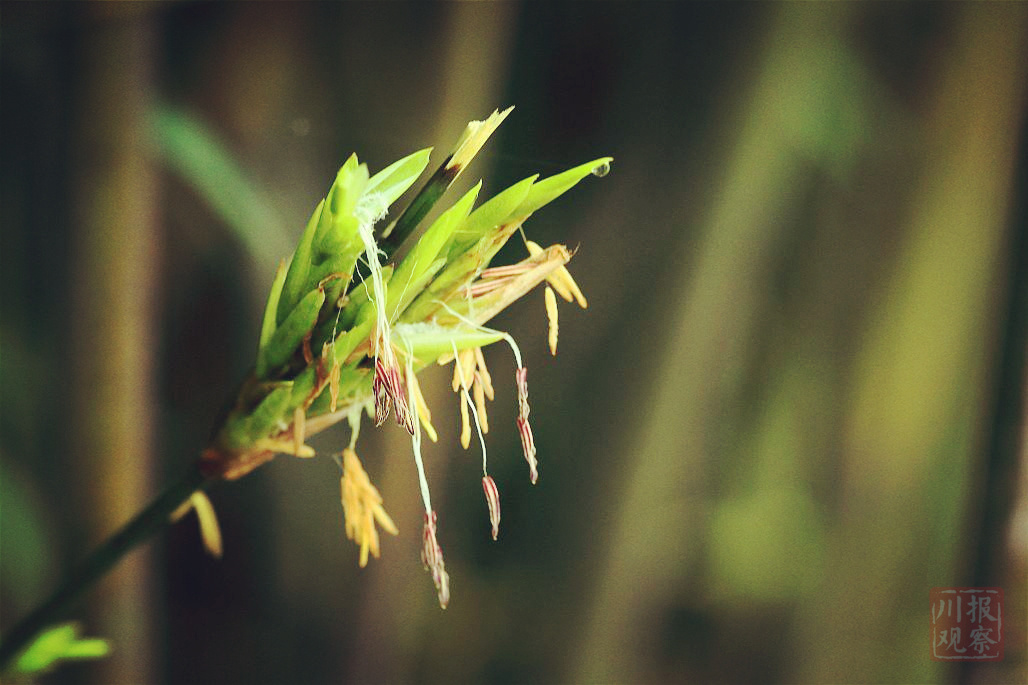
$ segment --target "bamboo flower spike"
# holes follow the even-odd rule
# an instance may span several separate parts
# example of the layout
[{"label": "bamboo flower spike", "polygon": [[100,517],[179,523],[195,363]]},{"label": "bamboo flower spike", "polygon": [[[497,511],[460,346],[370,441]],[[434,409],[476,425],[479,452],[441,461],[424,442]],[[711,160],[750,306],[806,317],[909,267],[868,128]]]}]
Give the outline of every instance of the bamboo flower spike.
[{"label": "bamboo flower spike", "polygon": [[510,334],[485,327],[489,319],[545,281],[550,351],[556,353],[556,294],[585,308],[586,300],[565,267],[572,255],[562,244],[544,249],[525,238],[529,256],[514,265],[490,266],[493,257],[536,211],[591,175],[609,170],[610,157],[597,159],[546,179],[529,176],[475,208],[481,182],[436,218],[399,262],[393,256],[512,109],[510,108],[470,125],[408,207],[383,231],[376,229],[398,197],[413,185],[428,165],[430,150],[416,152],[373,175],[353,155],[343,164],[325,198],[316,207],[291,258],[279,267],[267,302],[255,366],[200,462],[210,478],[231,480],[243,476],[280,453],[309,458],[315,453],[305,442],[308,437],[346,418],[352,436],[340,459],[342,500],[346,535],[358,545],[360,567],[381,554],[379,528],[396,535],[397,528],[354,450],[364,412],[379,426],[391,415],[409,433],[424,506],[422,562],[432,575],[441,607],[449,601],[449,584],[421,452],[422,427],[434,443],[437,438],[416,374],[429,363],[454,363],[453,390],[458,392],[463,420],[462,445],[470,447],[473,420],[482,452],[483,483],[492,537],[497,539],[500,516],[499,489],[487,469],[485,434],[490,430],[486,402],[495,396],[482,348],[504,339],[513,349],[517,368],[515,386],[519,410],[514,420],[534,484],[538,476],[536,448],[529,421],[527,374],[518,348]]},{"label": "bamboo flower spike", "polygon": [[[528,417],[527,370],[511,335],[484,326],[491,318],[544,282],[565,299],[586,307],[586,300],[565,267],[573,255],[560,243],[544,249],[525,238],[529,256],[515,265],[491,266],[491,261],[508,239],[538,210],[590,175],[605,176],[612,158],[603,157],[541,180],[533,174],[474,208],[481,182],[436,218],[398,263],[393,257],[513,108],[472,123],[398,219],[381,232],[375,230],[392,205],[423,174],[432,150],[418,151],[372,175],[354,154],[343,164],[325,198],[315,208],[292,256],[278,267],[265,308],[256,361],[196,465],[100,547],[48,600],[11,629],[0,646],[0,670],[10,666],[25,674],[37,673],[59,660],[105,653],[106,642],[78,639],[76,627],[61,623],[74,600],[133,548],[173,520],[195,510],[206,549],[215,556],[221,554],[221,538],[214,512],[203,491],[219,481],[238,479],[281,453],[302,457],[316,456],[305,439],[345,419],[351,427],[350,443],[342,454],[341,494],[346,535],[358,545],[360,566],[381,553],[378,527],[394,535],[398,531],[354,449],[365,411],[380,425],[391,414],[410,435],[424,508],[422,561],[431,574],[442,608],[449,602],[449,582],[421,453],[422,426],[433,442],[437,437],[415,374],[432,363],[455,363],[453,390],[458,391],[465,418],[465,448],[470,446],[473,419],[482,452],[483,482],[492,538],[497,539],[500,519],[499,489],[488,472],[485,436],[490,427],[485,405],[495,394],[482,349],[503,339],[512,347],[516,363],[517,427],[533,484],[538,478],[536,448]],[[550,352],[556,352],[555,295],[546,289]]]}]

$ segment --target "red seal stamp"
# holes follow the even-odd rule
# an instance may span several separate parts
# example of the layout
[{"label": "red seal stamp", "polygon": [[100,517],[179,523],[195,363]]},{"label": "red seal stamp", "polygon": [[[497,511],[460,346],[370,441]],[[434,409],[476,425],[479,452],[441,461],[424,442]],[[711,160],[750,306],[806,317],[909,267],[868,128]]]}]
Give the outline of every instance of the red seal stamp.
[{"label": "red seal stamp", "polygon": [[937,661],[972,660],[1001,660],[1003,655],[1003,588],[965,588],[932,588],[930,592],[931,630],[931,657]]}]

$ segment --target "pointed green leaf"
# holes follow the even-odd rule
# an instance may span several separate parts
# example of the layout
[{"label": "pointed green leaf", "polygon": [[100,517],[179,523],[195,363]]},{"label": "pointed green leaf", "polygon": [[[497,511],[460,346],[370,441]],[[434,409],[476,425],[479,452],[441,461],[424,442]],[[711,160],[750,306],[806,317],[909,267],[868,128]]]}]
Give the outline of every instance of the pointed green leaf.
[{"label": "pointed green leaf", "polygon": [[446,327],[431,323],[412,323],[410,324],[397,324],[393,329],[396,347],[413,354],[414,358],[424,363],[430,362],[447,353],[452,353],[455,347],[457,351],[489,345],[503,338],[503,334],[497,331],[482,330],[462,325],[451,327]]},{"label": "pointed green leaf", "polygon": [[357,259],[357,254],[339,254],[313,266],[311,271],[310,280],[312,289],[319,287],[325,279],[334,274],[340,277],[324,284],[328,292],[329,286],[349,284]]},{"label": "pointed green leaf", "polygon": [[285,260],[282,260],[278,267],[266,305],[261,330],[259,344],[259,349],[265,346],[277,328],[276,314],[287,271],[287,264]]},{"label": "pointed green leaf", "polygon": [[390,321],[396,321],[412,301],[421,294],[436,275],[447,263],[446,258],[440,258],[431,263],[414,278],[403,281],[398,278],[393,279],[388,293],[387,310]]},{"label": "pointed green leaf", "polygon": [[282,428],[292,420],[290,404],[293,380],[273,384],[273,388],[249,414],[233,413],[225,424],[218,438],[218,443],[229,449],[245,450],[252,447],[256,441],[269,436]]},{"label": "pointed green leaf", "polygon": [[514,211],[522,202],[528,194],[538,175],[536,174],[520,181],[489,200],[472,212],[465,221],[452,235],[447,253],[450,260],[473,245],[489,231],[509,221]]},{"label": "pointed green leaf", "polygon": [[[336,303],[342,294],[341,289],[334,289],[335,281],[329,283],[326,287],[326,302],[332,303],[329,307],[325,307],[317,328],[311,339],[312,350],[316,351],[320,350],[323,343],[331,341],[341,332],[345,332],[358,318],[358,314],[362,307],[368,303],[368,294],[371,286],[366,287],[359,280],[350,290],[345,299],[342,310],[337,308]],[[387,287],[393,272],[393,265],[388,265],[382,269],[383,282]]]},{"label": "pointed green leaf", "polygon": [[359,162],[356,154],[351,154],[339,171],[331,189],[326,197],[326,204],[331,214],[336,215],[352,215],[360,198],[364,192],[369,180],[367,167]]},{"label": "pointed green leaf", "polygon": [[375,325],[375,306],[370,302],[366,302],[357,314],[355,323],[351,328],[345,330],[336,337],[333,349],[337,359],[345,360],[361,343],[367,340]]},{"label": "pointed green leaf", "polygon": [[578,166],[535,183],[519,206],[513,211],[513,215],[519,217],[526,217],[558,197],[583,179],[597,170],[608,168],[613,159],[612,157],[603,157]]},{"label": "pointed green leaf", "polygon": [[[362,247],[358,231],[359,221],[353,214],[331,215],[327,214],[323,220],[327,226],[321,233],[315,252],[312,256],[312,263],[317,264],[340,255],[356,255]],[[308,282],[308,287],[312,284]]]},{"label": "pointed green leaf", "polygon": [[317,288],[305,296],[272,335],[267,344],[260,349],[256,366],[256,377],[264,380],[269,374],[288,362],[303,340],[315,325],[326,296],[323,288]]},{"label": "pointed green leaf", "polygon": [[405,192],[417,179],[423,172],[428,163],[432,148],[426,148],[395,162],[371,177],[364,190],[364,197],[376,196],[373,201],[376,207],[382,208],[376,214],[383,212]]},{"label": "pointed green leaf", "polygon": [[291,258],[288,271],[279,298],[276,320],[280,325],[307,291],[306,285],[311,259],[311,252],[315,234],[324,212],[325,200],[321,200],[317,206],[308,223],[298,245]]},{"label": "pointed green leaf", "polygon": [[399,289],[410,283],[418,281],[433,264],[442,248],[450,238],[454,231],[467,217],[482,186],[481,180],[456,203],[437,218],[430,228],[424,233],[397,269],[389,299],[392,304],[390,310],[396,306]]},{"label": "pointed green leaf", "polygon": [[357,222],[356,213],[358,205],[368,183],[368,171],[366,165],[359,163],[357,157],[353,153],[338,172],[335,180],[325,199],[325,212],[319,224],[315,238],[316,253],[320,255],[332,255],[357,239]]}]

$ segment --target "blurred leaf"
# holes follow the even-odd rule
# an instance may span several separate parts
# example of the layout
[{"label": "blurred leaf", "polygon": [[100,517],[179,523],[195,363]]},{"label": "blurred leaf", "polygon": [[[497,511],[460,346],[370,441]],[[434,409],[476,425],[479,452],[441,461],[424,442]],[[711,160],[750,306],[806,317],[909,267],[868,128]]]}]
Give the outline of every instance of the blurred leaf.
[{"label": "blurred leaf", "polygon": [[50,537],[45,526],[43,513],[33,497],[30,485],[20,474],[13,470],[10,462],[0,458],[0,509],[3,513],[3,529],[0,538],[0,574],[4,581],[5,597],[7,593],[23,607],[43,594],[52,574],[53,560],[48,547]]},{"label": "blurred leaf", "polygon": [[798,65],[788,57],[774,63],[769,77],[775,82],[779,97],[776,103],[775,119],[783,132],[801,154],[815,161],[839,179],[847,179],[852,172],[860,151],[869,138],[873,124],[872,112],[881,117],[882,97],[871,76],[854,53],[837,44],[828,45],[812,40],[804,46],[802,56],[790,56],[804,62],[807,79],[795,79]]},{"label": "blurred leaf", "polygon": [[790,600],[815,589],[822,572],[823,538],[820,513],[809,495],[798,487],[787,486],[760,490],[755,493],[722,501],[715,510],[710,529],[713,589],[716,594],[727,598],[769,602]]},{"label": "blurred leaf", "polygon": [[262,266],[276,264],[281,255],[290,252],[290,242],[267,196],[259,189],[209,128],[198,118],[188,113],[163,104],[157,104],[151,114],[151,130],[163,160],[195,189],[211,206],[241,242]]},{"label": "blurred leaf", "polygon": [[62,660],[77,659],[93,659],[105,657],[110,652],[110,645],[106,640],[95,638],[78,638],[79,629],[75,623],[65,623],[50,628],[41,633],[19,657],[14,665],[15,673],[28,675],[40,673],[49,670]]}]

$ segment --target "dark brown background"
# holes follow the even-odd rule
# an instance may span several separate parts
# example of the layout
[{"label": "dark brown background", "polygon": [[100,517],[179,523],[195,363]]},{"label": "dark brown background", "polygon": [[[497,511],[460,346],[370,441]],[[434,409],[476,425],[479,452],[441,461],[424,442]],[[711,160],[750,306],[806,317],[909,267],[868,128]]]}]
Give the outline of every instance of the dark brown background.
[{"label": "dark brown background", "polygon": [[[496,322],[516,336],[526,354],[541,478],[530,487],[514,429],[513,362],[499,348],[489,356],[498,388],[488,444],[504,507],[500,541],[490,541],[475,452],[458,448],[456,403],[441,372],[424,378],[442,440],[425,451],[454,598],[443,613],[419,561],[418,489],[408,443],[393,425],[363,434],[359,452],[402,531],[364,571],[343,532],[335,463],[284,458],[211,493],[225,533],[225,559],[206,559],[191,519],[128,560],[79,613],[87,634],[111,638],[117,651],[104,662],[71,666],[44,679],[52,683],[603,682],[1024,682],[1027,513],[1024,508],[1025,162],[1026,6],[1022,4],[448,3],[3,3],[0,48],[2,442],[2,625],[5,630],[53,587],[72,563],[125,520],[198,453],[223,400],[253,361],[261,308],[271,277],[345,157],[355,150],[374,170],[424,145],[446,150],[465,123],[511,103],[517,107],[463,181],[485,177],[489,195],[536,170],[546,175],[605,154],[616,157],[611,175],[586,182],[527,224],[537,242],[579,246],[571,267],[591,302],[587,312],[562,306],[560,355],[547,355],[542,293],[534,293]],[[928,658],[930,587],[1003,585],[1008,606],[1006,659],[999,665],[966,671]],[[203,122],[227,156],[224,170],[200,140],[186,161],[168,155],[169,117],[179,113]],[[345,445],[342,431],[314,443],[326,454]]]}]

